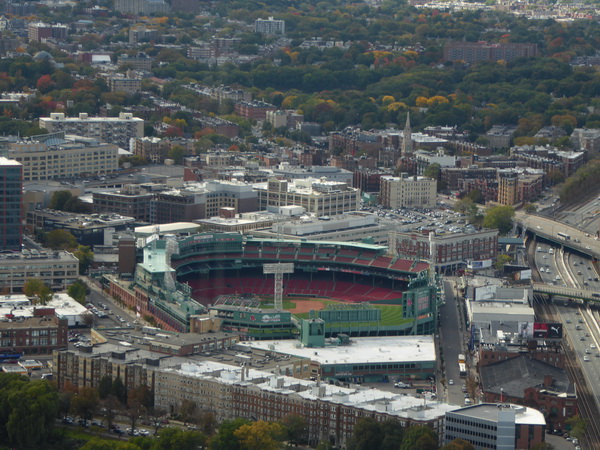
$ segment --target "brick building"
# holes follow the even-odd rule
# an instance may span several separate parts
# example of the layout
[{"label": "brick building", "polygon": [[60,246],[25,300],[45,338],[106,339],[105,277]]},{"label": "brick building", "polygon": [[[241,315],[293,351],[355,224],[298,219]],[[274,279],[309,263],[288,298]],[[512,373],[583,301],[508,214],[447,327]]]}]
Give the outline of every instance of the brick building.
[{"label": "brick building", "polygon": [[247,102],[243,101],[235,104],[234,109],[234,113],[247,119],[258,120],[265,120],[267,112],[272,111],[276,111],[277,107],[271,104],[265,102],[259,101]]},{"label": "brick building", "polygon": [[56,317],[54,308],[39,308],[35,308],[33,312],[34,316],[26,318],[20,317],[10,321],[0,321],[0,352],[5,353],[19,353],[27,355],[48,354],[52,353],[56,349],[67,347],[68,323],[68,319],[60,319]]},{"label": "brick building", "polygon": [[[498,230],[483,230],[468,233],[456,233],[433,236],[436,253],[436,267],[443,270],[463,267],[466,261],[494,260],[497,256],[498,242]],[[402,257],[429,259],[431,251],[428,230],[421,233],[396,233],[396,253]]]},{"label": "brick building", "polygon": [[493,403],[500,402],[507,402],[532,407],[542,412],[553,429],[565,429],[566,420],[578,414],[576,386],[570,380],[565,370],[524,355],[486,365],[480,368],[480,376],[482,389],[485,401]]}]

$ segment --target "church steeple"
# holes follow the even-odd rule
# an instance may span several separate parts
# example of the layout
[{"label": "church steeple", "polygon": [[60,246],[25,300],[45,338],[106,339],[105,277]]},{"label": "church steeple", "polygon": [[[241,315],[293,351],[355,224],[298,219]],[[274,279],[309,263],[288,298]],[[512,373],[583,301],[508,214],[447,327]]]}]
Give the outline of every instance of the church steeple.
[{"label": "church steeple", "polygon": [[410,121],[410,111],[407,114],[406,122],[403,134],[403,138],[401,150],[401,156],[403,157],[410,156],[413,152],[412,137],[412,133]]}]

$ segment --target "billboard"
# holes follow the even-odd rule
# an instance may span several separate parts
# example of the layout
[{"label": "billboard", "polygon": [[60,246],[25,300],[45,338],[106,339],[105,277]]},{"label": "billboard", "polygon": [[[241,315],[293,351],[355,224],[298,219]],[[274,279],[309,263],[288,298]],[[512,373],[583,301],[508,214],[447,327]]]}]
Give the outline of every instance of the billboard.
[{"label": "billboard", "polygon": [[519,336],[525,339],[563,339],[563,327],[562,323],[550,323],[528,322],[519,322]]},{"label": "billboard", "polygon": [[530,280],[532,277],[532,272],[531,268],[526,270],[522,270],[514,273],[514,278],[512,278],[516,281],[523,280]]},{"label": "billboard", "polygon": [[470,269],[474,270],[488,268],[492,267],[492,262],[491,258],[486,260],[482,260],[476,261],[477,260],[468,261],[467,264],[467,268]]}]

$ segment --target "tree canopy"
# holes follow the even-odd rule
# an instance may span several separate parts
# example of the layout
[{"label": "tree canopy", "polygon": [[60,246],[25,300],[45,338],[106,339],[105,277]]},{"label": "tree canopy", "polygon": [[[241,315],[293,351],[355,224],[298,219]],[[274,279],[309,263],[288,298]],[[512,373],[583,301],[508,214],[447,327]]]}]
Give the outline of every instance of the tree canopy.
[{"label": "tree canopy", "polygon": [[484,217],[483,224],[484,227],[494,229],[498,229],[501,234],[507,234],[512,228],[512,220],[515,214],[515,209],[511,206],[496,206],[487,209]]}]

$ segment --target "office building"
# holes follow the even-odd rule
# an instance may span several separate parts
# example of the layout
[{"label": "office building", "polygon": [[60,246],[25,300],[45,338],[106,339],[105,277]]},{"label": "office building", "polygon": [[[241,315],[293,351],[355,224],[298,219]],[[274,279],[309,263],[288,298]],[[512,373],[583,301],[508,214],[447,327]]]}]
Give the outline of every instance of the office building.
[{"label": "office building", "polygon": [[50,133],[60,132],[97,139],[100,143],[108,143],[117,145],[122,148],[129,148],[129,142],[131,138],[140,138],[144,136],[144,120],[140,118],[135,117],[130,113],[120,113],[118,117],[89,117],[87,113],[80,113],[78,117],[65,117],[65,113],[51,113],[49,117],[41,117],[39,120],[39,127],[46,129]]},{"label": "office building", "polygon": [[499,450],[527,450],[545,441],[545,432],[546,422],[542,413],[532,408],[510,404],[497,404],[484,403],[467,407],[446,413],[445,430],[445,442],[448,443],[456,439],[462,439],[472,444],[476,450],[494,449]]},{"label": "office building", "polygon": [[272,16],[267,19],[262,19],[260,18],[255,20],[255,33],[261,33],[267,35],[278,35],[282,36],[285,35],[285,20],[275,20]]},{"label": "office building", "polygon": [[237,213],[256,211],[258,208],[257,193],[253,190],[251,185],[236,181],[222,181],[214,180],[209,182],[199,183],[189,182],[181,189],[171,189],[156,193],[153,203],[156,213],[154,223],[160,223],[187,222],[195,220],[218,216],[221,208],[232,208]]},{"label": "office building", "polygon": [[33,229],[42,230],[48,232],[58,229],[62,229],[71,233],[77,240],[79,244],[93,247],[99,245],[108,245],[108,241],[113,241],[110,237],[114,231],[124,231],[133,227],[135,222],[134,217],[128,217],[113,213],[111,214],[79,214],[47,209],[38,209],[31,211],[27,211],[26,222],[29,229]]},{"label": "office building", "polygon": [[410,176],[406,173],[402,173],[399,177],[387,176],[381,177],[380,203],[385,207],[393,209],[404,208],[430,208],[435,207],[436,199],[437,182],[435,179],[418,176]]},{"label": "office building", "polygon": [[[95,137],[86,137],[71,135],[65,135],[64,131],[24,138],[9,144],[9,157],[21,163],[23,174],[23,182],[80,177],[85,174],[91,175],[111,172],[118,169],[118,149],[117,145],[102,143]],[[72,128],[68,126],[64,128]]]},{"label": "office building", "polygon": [[22,242],[22,204],[23,168],[22,164],[17,161],[4,157],[0,157],[0,191],[1,195],[0,206],[0,250],[11,250],[20,251]]},{"label": "office building", "polygon": [[33,278],[39,279],[52,288],[57,290],[66,288],[77,280],[79,276],[79,260],[69,252],[62,251],[49,252],[32,250],[24,250],[20,253],[0,254],[0,292],[21,292],[26,281]]},{"label": "office building", "polygon": [[336,215],[358,210],[360,194],[359,190],[348,186],[348,184],[339,182],[318,180],[311,178],[288,181],[271,178],[268,182],[255,185],[255,189],[258,194],[259,210],[274,210],[283,206],[302,206],[306,212],[313,213],[316,217]]},{"label": "office building", "polygon": [[119,191],[113,192],[109,191],[101,192],[93,192],[93,213],[108,214],[114,213],[134,218],[138,221],[143,222],[150,223],[154,216],[152,212],[152,201],[156,195],[151,186],[126,185]]}]

